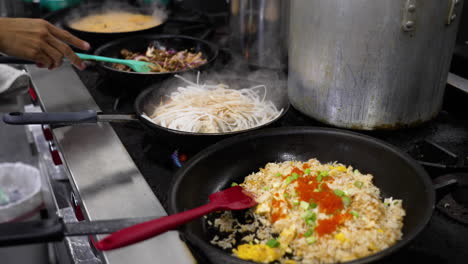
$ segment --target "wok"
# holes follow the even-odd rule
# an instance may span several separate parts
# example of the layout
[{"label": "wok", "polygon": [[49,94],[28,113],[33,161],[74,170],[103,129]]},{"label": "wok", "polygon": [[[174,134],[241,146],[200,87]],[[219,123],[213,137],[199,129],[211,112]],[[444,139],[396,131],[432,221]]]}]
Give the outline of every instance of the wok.
[{"label": "wok", "polygon": [[[148,117],[153,112],[155,105],[159,104],[162,100],[167,100],[166,95],[183,81],[175,78],[168,83],[154,85],[142,91],[136,99],[134,104],[135,114],[105,114],[91,110],[87,110],[79,112],[49,113],[24,113],[16,112],[3,114],[3,122],[14,125],[37,124],[70,125],[87,123],[110,122],[122,122],[137,121],[141,123],[150,136],[171,145],[176,149],[183,148],[187,154],[197,152],[207,146],[227,137],[246,132],[274,125],[287,111],[289,107],[289,103],[286,96],[276,96],[272,93],[267,94],[266,100],[271,100],[278,109],[284,108],[282,114],[275,119],[260,126],[240,131],[221,133],[196,133],[180,131],[167,128],[156,124],[144,117],[145,113]],[[252,86],[259,83],[245,79],[231,79],[227,81],[233,89],[239,89]],[[281,87],[275,87],[275,89],[286,90]]]},{"label": "wok", "polygon": [[105,33],[84,31],[72,28],[70,24],[77,19],[85,17],[89,15],[98,14],[110,11],[122,11],[122,10],[140,14],[151,15],[153,10],[145,8],[141,8],[121,3],[115,3],[111,5],[97,4],[85,4],[70,8],[54,14],[57,17],[46,17],[46,19],[60,24],[63,28],[79,38],[84,40],[90,43],[93,50],[102,45],[108,42],[119,39],[144,34],[148,34],[161,32],[163,26],[167,19],[166,19],[160,24],[146,29],[124,32]]},{"label": "wok", "polygon": [[[374,184],[380,188],[383,198],[392,197],[403,200],[403,206],[406,212],[404,222],[402,239],[392,246],[373,255],[350,262],[351,263],[367,263],[375,261],[391,254],[408,244],[412,240],[421,232],[431,218],[435,201],[435,193],[429,177],[422,167],[410,157],[389,144],[373,138],[356,133],[334,129],[307,127],[291,127],[258,131],[228,139],[211,146],[190,159],[175,175],[169,198],[169,211],[171,215],[206,203],[209,194],[228,187],[232,182],[243,182],[244,177],[264,166],[269,162],[280,162],[288,160],[296,160],[305,161],[311,158],[316,158],[323,163],[337,161],[346,165],[350,165],[364,173],[374,174]],[[205,219],[200,219],[187,224],[180,229],[182,236],[195,248],[205,253],[208,258],[214,263],[253,263],[235,258],[230,253],[212,245],[208,242],[216,235],[223,236],[219,233],[209,229]]]},{"label": "wok", "polygon": [[201,52],[206,59],[207,63],[194,68],[181,71],[161,73],[157,72],[146,73],[128,72],[113,68],[110,63],[98,62],[98,70],[103,77],[108,80],[110,89],[114,90],[117,88],[129,92],[137,92],[141,91],[141,87],[146,87],[149,85],[167,78],[176,74],[180,74],[184,72],[205,70],[212,65],[218,55],[218,47],[211,43],[200,39],[187,36],[177,35],[140,35],[136,36],[117,40],[108,43],[98,48],[94,53],[96,55],[108,57],[121,58],[120,51],[123,49],[127,49],[133,52],[139,52],[144,53],[150,44],[159,47],[171,48],[178,51],[183,50],[188,50],[194,52]]}]

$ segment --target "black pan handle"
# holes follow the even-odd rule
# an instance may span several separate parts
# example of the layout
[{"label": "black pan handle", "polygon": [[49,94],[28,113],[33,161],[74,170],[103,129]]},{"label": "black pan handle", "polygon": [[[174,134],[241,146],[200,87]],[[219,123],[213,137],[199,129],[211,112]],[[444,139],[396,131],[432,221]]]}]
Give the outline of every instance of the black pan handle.
[{"label": "black pan handle", "polygon": [[65,227],[63,223],[58,219],[49,219],[51,220],[32,221],[13,223],[8,223],[0,224],[0,247],[1,247],[30,244],[52,242],[60,241],[63,239]]},{"label": "black pan handle", "polygon": [[6,56],[0,56],[0,64],[35,64],[35,62],[33,61],[21,59],[16,57]]},{"label": "black pan handle", "polygon": [[15,112],[4,114],[3,121],[8,124],[14,125],[37,124],[56,124],[60,125],[67,124],[92,123],[97,123],[98,119],[97,116],[97,112],[92,110],[85,110],[87,111],[73,112],[55,112],[47,112],[29,113]]}]

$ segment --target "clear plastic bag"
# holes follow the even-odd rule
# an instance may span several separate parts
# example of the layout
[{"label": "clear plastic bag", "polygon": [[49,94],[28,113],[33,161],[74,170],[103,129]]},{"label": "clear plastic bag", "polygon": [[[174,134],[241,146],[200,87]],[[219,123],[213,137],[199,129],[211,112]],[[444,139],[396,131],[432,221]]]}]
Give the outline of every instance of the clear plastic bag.
[{"label": "clear plastic bag", "polygon": [[0,223],[15,221],[26,220],[27,216],[32,216],[36,213],[38,213],[43,203],[43,199],[41,189],[41,179],[39,170],[29,165],[21,163],[0,163]]}]

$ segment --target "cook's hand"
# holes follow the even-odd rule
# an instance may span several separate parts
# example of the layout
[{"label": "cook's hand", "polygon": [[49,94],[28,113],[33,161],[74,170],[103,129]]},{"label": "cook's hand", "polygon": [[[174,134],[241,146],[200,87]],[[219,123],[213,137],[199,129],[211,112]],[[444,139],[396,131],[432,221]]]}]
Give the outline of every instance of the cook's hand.
[{"label": "cook's hand", "polygon": [[66,43],[70,44],[82,50],[89,50],[90,44],[74,36],[68,32],[57,27],[41,19],[17,18],[0,18],[0,51],[12,56],[35,61],[40,66],[52,69],[60,66],[64,57],[67,57],[74,65],[80,69],[84,69],[85,65],[82,60],[78,57]]}]

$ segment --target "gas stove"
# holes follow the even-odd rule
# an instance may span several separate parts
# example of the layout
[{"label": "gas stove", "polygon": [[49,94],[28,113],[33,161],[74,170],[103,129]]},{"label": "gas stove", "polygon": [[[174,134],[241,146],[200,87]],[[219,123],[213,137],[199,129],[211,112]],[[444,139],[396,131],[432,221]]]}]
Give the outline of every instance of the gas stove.
[{"label": "gas stove", "polygon": [[[441,188],[433,217],[427,227],[410,245],[384,260],[380,263],[408,263],[414,261],[425,263],[466,263],[468,256],[468,213],[466,202],[468,171],[468,118],[465,107],[468,102],[468,94],[449,85],[446,92],[443,109],[435,119],[417,127],[396,131],[363,131],[362,133],[381,139],[400,148],[422,164],[429,173],[437,186]],[[143,207],[150,208],[150,202],[156,203],[157,211],[168,208],[168,193],[175,171],[195,154],[186,152],[183,147],[177,149],[161,139],[152,139],[138,123],[114,123],[107,135],[100,135],[100,139],[112,144],[120,140],[123,150],[118,146],[114,150],[128,152],[129,158],[124,155],[115,160],[130,164],[130,171],[122,172],[131,175],[141,175],[145,182],[138,182],[140,187],[146,184],[162,206],[151,198]],[[120,92],[102,79],[95,67],[91,66],[84,71],[67,70],[66,74],[75,74],[80,78],[76,80],[86,87],[81,91],[72,90],[67,95],[79,97],[74,101],[64,98],[61,104],[49,97],[57,96],[45,89],[39,92],[39,100],[46,110],[74,111],[87,109],[89,105],[106,113],[132,113],[135,95]],[[101,186],[89,186],[93,181],[86,182],[79,179],[79,173],[92,171],[83,169],[76,164],[90,161],[83,158],[77,158],[71,146],[73,141],[87,133],[95,135],[91,128],[86,126],[75,131],[62,128],[54,134],[59,148],[63,152],[61,156],[67,166],[74,181],[74,190],[79,197],[88,199],[83,209],[89,218],[99,219],[111,215],[87,212],[103,207],[95,206],[96,200],[89,195],[97,192],[106,185],[117,188],[126,184],[123,175],[97,183]],[[192,12],[187,14],[180,13],[164,26],[163,33],[170,34],[184,34],[209,40],[221,46],[221,56],[229,57],[231,52],[227,48],[228,38],[227,29],[219,24],[225,24],[226,14],[221,13],[213,15]],[[308,117],[291,107],[286,115],[278,122],[278,126],[314,126],[325,127],[327,126]],[[95,143],[99,161],[106,160],[101,155],[106,155],[103,144]],[[208,263],[203,254],[192,248],[191,253],[202,263]],[[91,141],[86,140],[79,151],[88,151],[92,155]],[[114,263],[122,254],[115,256],[103,256],[108,263]],[[98,175],[99,166],[87,163]],[[84,99],[90,100],[93,104],[83,104]],[[44,87],[47,83],[43,80],[38,80]],[[74,102],[70,106],[63,102]],[[60,89],[72,89],[67,86]],[[106,166],[113,166],[110,161]]]},{"label": "gas stove", "polygon": [[[468,220],[467,208],[461,205],[467,200],[453,198],[457,188],[464,188],[466,196],[466,179],[468,179],[468,116],[463,115],[462,109],[468,102],[468,94],[451,87],[447,87],[444,106],[440,114],[433,120],[418,127],[396,131],[367,131],[362,133],[381,139],[398,147],[409,154],[423,165],[434,180],[445,186],[448,191],[440,192],[435,212],[428,226],[412,244],[381,263],[405,263],[411,260],[427,263],[465,263],[468,258]],[[155,140],[148,137],[143,129],[137,124],[113,124],[112,126],[143,176],[164,207],[167,208],[167,195],[171,182],[171,178],[176,169],[192,156],[184,153],[184,149],[175,149],[161,141]],[[107,87],[101,83],[99,74],[92,68],[78,73],[81,79],[103,112],[133,112],[133,98],[109,95]],[[287,114],[280,120],[279,126],[327,126],[310,118],[291,108]],[[458,178],[460,187],[454,187],[454,172]],[[215,40],[224,40],[218,36]],[[211,34],[215,33],[215,29],[211,30]]]},{"label": "gas stove", "polygon": [[[443,182],[450,179],[443,179],[444,175],[451,173],[459,173],[460,177],[468,178],[468,118],[449,111],[444,110],[432,121],[415,128],[400,131],[376,132],[361,132],[371,136],[379,138],[398,147],[409,154],[423,165],[430,174],[433,179],[438,179]],[[452,196],[449,191],[438,203],[434,214],[428,226],[420,236],[409,246],[382,263],[406,263],[409,259],[431,263],[464,263],[468,257],[468,251],[464,250],[468,248],[468,225],[466,211]],[[176,149],[148,137],[141,126],[134,124],[112,124],[114,129],[149,185],[163,205],[167,210],[167,195],[171,182],[171,177],[175,171],[185,160],[191,158],[181,149]],[[104,95],[96,84],[98,75],[90,69],[79,74],[100,107],[105,111],[114,111],[115,102],[116,98]],[[292,107],[280,122],[280,126],[326,126],[303,115]],[[131,112],[133,101],[129,98],[119,100],[120,108]],[[448,89],[447,93],[456,93],[459,91]],[[468,93],[465,97],[465,104],[468,103]],[[453,104],[448,99],[445,104]]]}]

